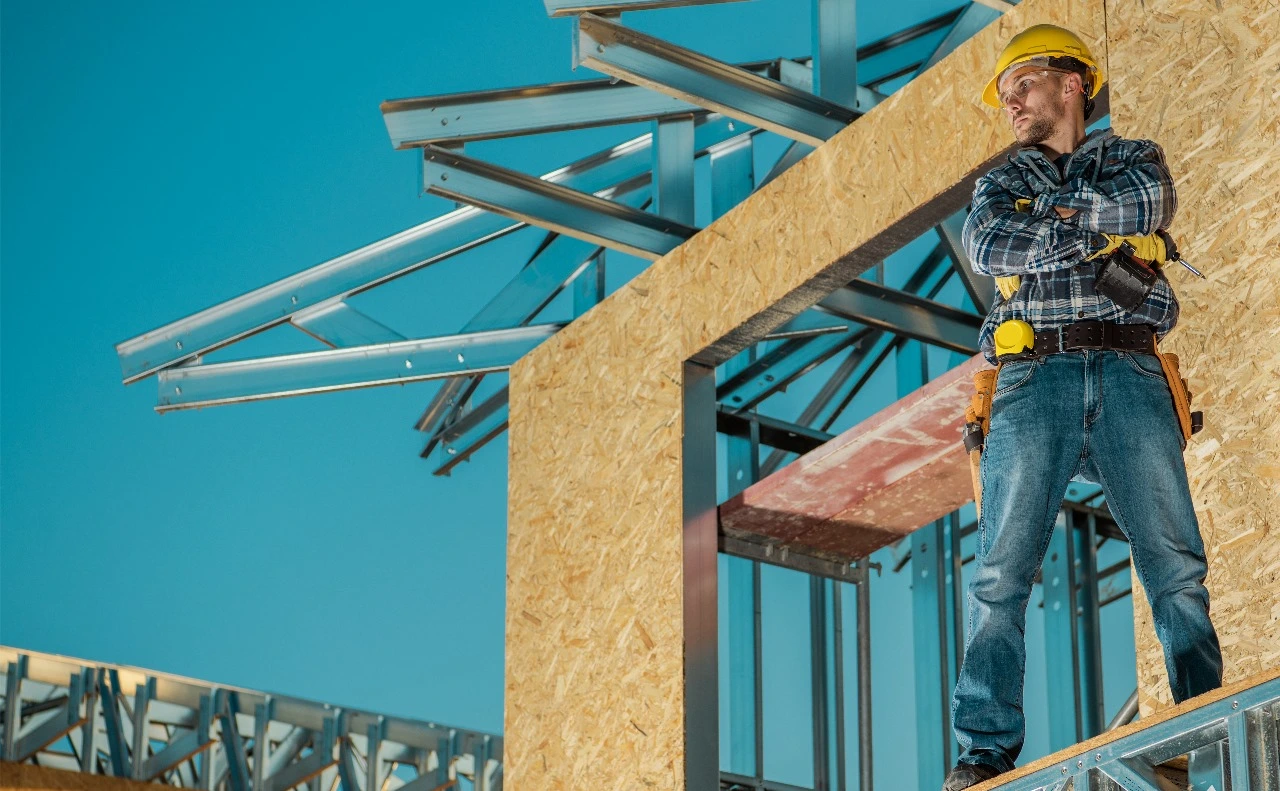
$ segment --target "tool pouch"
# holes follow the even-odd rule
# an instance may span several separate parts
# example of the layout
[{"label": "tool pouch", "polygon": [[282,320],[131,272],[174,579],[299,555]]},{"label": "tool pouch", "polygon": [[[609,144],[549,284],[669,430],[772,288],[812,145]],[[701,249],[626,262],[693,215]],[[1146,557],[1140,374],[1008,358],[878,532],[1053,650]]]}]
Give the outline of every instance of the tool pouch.
[{"label": "tool pouch", "polygon": [[1127,312],[1133,312],[1139,309],[1153,289],[1157,280],[1156,274],[1129,260],[1122,251],[1116,251],[1103,259],[1097,271],[1095,289],[1097,293],[1109,299]]},{"label": "tool pouch", "polygon": [[975,392],[966,411],[963,432],[964,445],[970,460],[971,478],[976,506],[980,517],[981,498],[980,459],[989,425],[991,410],[991,403],[999,368],[978,371],[973,377]]},{"label": "tool pouch", "polygon": [[1192,395],[1186,380],[1180,376],[1178,355],[1170,353],[1162,353],[1157,351],[1170,389],[1183,438],[1184,446],[1191,436],[1203,428],[1203,416],[1201,412],[1191,412]]}]

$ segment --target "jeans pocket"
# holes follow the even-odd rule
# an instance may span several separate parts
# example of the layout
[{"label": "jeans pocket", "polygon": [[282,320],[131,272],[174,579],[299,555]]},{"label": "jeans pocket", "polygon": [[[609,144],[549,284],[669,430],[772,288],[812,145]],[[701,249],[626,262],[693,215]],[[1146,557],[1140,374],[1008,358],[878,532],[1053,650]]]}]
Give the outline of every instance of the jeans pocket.
[{"label": "jeans pocket", "polygon": [[1028,382],[1040,365],[1040,360],[1032,359],[1030,360],[1022,360],[1002,365],[1000,371],[992,399],[1016,389]]},{"label": "jeans pocket", "polygon": [[1160,358],[1155,354],[1137,353],[1120,351],[1116,353],[1128,363],[1129,367],[1142,376],[1162,382],[1167,381]]}]

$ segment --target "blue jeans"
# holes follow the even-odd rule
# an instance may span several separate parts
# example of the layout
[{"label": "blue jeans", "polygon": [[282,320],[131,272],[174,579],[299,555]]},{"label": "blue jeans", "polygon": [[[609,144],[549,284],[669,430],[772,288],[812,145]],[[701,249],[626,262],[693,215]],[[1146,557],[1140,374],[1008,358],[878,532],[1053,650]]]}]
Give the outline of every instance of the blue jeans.
[{"label": "blue jeans", "polygon": [[1182,453],[1183,443],[1167,382],[1156,355],[1110,351],[1082,351],[1014,362],[1001,367],[993,398],[990,426],[981,462],[982,502],[976,570],[968,591],[969,623],[965,654],[952,703],[952,719],[963,762],[989,764],[1003,771],[1012,769],[1024,741],[1025,615],[1033,580],[1042,563],[1069,480],[1078,475],[1102,485],[1113,518],[1129,540],[1133,565],[1150,601],[1175,701],[1180,701],[1221,686],[1222,662],[1218,640],[1209,616],[1205,553],[1189,490]]}]

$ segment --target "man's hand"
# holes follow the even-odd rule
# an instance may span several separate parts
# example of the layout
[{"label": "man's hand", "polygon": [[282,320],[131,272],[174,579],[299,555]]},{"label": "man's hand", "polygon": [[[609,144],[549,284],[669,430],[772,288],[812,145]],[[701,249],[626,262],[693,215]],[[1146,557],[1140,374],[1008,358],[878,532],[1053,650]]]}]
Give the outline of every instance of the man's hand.
[{"label": "man's hand", "polygon": [[1055,206],[1054,209],[1062,220],[1068,219],[1076,214],[1078,210],[1074,209],[1067,209]]}]

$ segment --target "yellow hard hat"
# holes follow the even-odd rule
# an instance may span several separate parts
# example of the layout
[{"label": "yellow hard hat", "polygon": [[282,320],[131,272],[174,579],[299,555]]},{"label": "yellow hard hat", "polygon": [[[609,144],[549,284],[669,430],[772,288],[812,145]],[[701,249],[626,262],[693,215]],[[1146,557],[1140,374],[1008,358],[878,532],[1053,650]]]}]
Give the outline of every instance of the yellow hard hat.
[{"label": "yellow hard hat", "polygon": [[982,99],[988,105],[999,109],[998,81],[1010,68],[1026,63],[1034,63],[1061,70],[1071,70],[1069,62],[1060,62],[1061,58],[1070,58],[1080,62],[1087,70],[1089,99],[1095,98],[1106,79],[1101,68],[1085,44],[1077,35],[1066,29],[1048,24],[1039,24],[1031,27],[1012,38],[1006,46],[998,59],[994,75],[983,92]]}]

